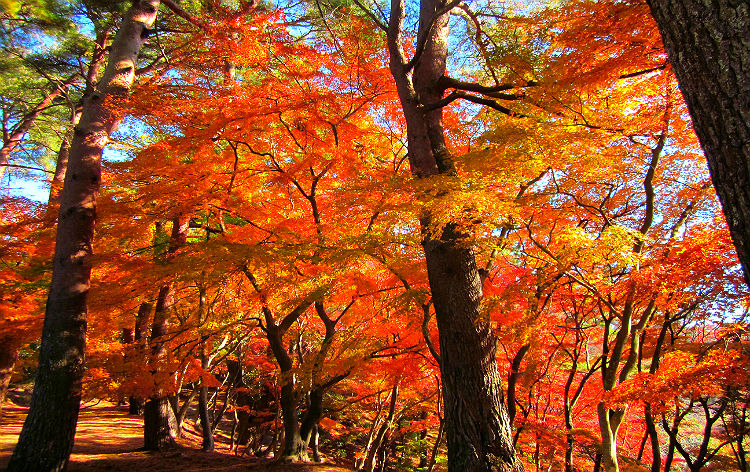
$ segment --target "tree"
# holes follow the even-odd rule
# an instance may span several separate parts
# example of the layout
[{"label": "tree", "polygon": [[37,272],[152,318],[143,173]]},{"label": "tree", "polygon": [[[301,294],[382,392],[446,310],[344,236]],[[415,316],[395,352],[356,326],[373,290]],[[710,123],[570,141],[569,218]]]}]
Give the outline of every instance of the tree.
[{"label": "tree", "polygon": [[747,113],[750,108],[750,69],[746,65],[750,60],[749,40],[750,6],[747,1],[721,0],[707,3],[696,0],[647,0],[661,33],[663,42],[693,120],[693,126],[705,152],[714,185],[719,196],[745,276],[746,283],[750,284],[750,120]]},{"label": "tree", "polygon": [[[509,419],[504,402],[496,360],[496,340],[489,322],[481,317],[482,279],[473,249],[462,231],[455,222],[436,223],[428,210],[420,218],[428,276],[438,326],[449,463],[450,471],[513,471],[521,468],[513,447]],[[407,129],[408,156],[412,174],[418,179],[455,175],[456,171],[446,142],[443,118],[445,89],[458,87],[458,82],[446,76],[450,14],[459,3],[442,0],[421,0],[419,7],[419,23],[415,52],[408,61],[405,54],[405,1],[392,0],[387,24],[375,19],[386,34],[389,57],[389,67],[395,83]],[[484,89],[490,92],[516,88],[512,86]]]},{"label": "tree", "polygon": [[81,381],[84,368],[87,298],[90,280],[92,243],[96,212],[96,199],[100,188],[102,151],[120,119],[117,109],[126,99],[135,76],[138,54],[156,17],[159,0],[136,0],[126,15],[111,48],[106,70],[94,93],[87,98],[71,146],[65,182],[61,194],[52,280],[46,307],[39,364],[29,412],[8,467],[9,471],[44,471],[65,469],[72,448],[81,397]]}]

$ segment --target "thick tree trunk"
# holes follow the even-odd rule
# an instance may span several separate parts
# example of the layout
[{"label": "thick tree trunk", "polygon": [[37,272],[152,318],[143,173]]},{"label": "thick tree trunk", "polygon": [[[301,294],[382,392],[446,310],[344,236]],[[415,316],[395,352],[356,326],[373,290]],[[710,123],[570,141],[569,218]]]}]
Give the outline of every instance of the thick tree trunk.
[{"label": "thick tree trunk", "polygon": [[[144,449],[157,451],[174,446],[174,438],[176,434],[176,420],[167,396],[162,386],[157,385],[155,393],[146,402],[144,409]],[[151,334],[152,354],[152,372],[156,373],[160,369],[163,358],[166,354],[163,337],[167,334],[169,311],[173,302],[173,291],[170,285],[165,285],[160,289],[155,310]]]},{"label": "thick tree trunk", "polygon": [[694,127],[707,158],[712,179],[720,200],[744,273],[746,282],[750,285],[750,65],[750,6],[746,0],[647,0],[660,31],[664,44],[692,118]]},{"label": "thick tree trunk", "polygon": [[47,303],[35,386],[28,415],[7,470],[12,472],[23,471],[42,472],[65,469],[72,448],[80,403],[84,358],[88,292],[91,268],[90,262],[95,219],[96,201],[100,184],[100,164],[102,151],[120,120],[117,110],[126,99],[134,77],[138,53],[156,16],[160,0],[141,0],[135,2],[124,18],[120,29],[111,47],[108,65],[95,93],[87,99],[72,142],[64,186],[62,191],[52,278]]},{"label": "thick tree trunk", "polygon": [[482,297],[479,275],[472,251],[450,237],[443,241],[425,241],[424,245],[426,254],[429,278],[440,336],[442,382],[444,386],[444,398],[447,440],[449,456],[449,471],[493,471],[516,470],[520,467],[515,458],[509,419],[505,408],[496,361],[496,341],[489,322],[480,321],[479,307]]},{"label": "thick tree trunk", "polygon": [[[483,296],[480,276],[473,251],[452,224],[438,230],[430,227],[430,214],[424,214],[421,221],[424,237],[423,244],[440,339],[441,370],[444,388],[446,435],[448,447],[448,469],[453,472],[517,471],[522,467],[515,454],[508,415],[504,403],[496,359],[496,341],[489,322],[482,320],[480,309]],[[418,37],[421,56],[412,64],[404,58],[404,41],[405,1],[392,0],[388,30],[389,66],[396,85],[407,126],[408,155],[412,173],[418,178],[455,173],[445,142],[441,107],[433,105],[442,100],[444,89],[439,85],[446,72],[447,47],[450,9],[445,9],[447,2],[440,0],[421,0],[420,7]]]},{"label": "thick tree trunk", "polygon": [[[297,398],[292,381],[287,381],[281,386],[280,398],[284,431],[284,444],[282,454],[282,459],[288,461],[308,460],[306,444],[303,441],[300,432],[297,411]],[[282,372],[282,376],[290,375],[290,371]]]}]

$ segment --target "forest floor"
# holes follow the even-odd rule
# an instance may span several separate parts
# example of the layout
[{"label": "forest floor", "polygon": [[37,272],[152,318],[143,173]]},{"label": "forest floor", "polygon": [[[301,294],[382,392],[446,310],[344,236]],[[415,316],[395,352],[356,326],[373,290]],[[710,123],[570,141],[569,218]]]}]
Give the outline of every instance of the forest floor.
[{"label": "forest floor", "polygon": [[[279,472],[351,472],[352,469],[325,463],[320,464],[314,463],[288,464],[265,460],[237,456],[230,452],[227,444],[217,443],[215,452],[208,453],[200,450],[201,442],[200,434],[188,427],[183,429],[183,437],[177,439],[177,448],[162,452],[148,452],[139,450],[143,443],[142,418],[128,414],[127,407],[107,402],[81,405],[74,447],[67,472],[208,472],[260,471]],[[9,401],[5,401],[0,419],[0,470],[4,470],[12,453],[28,409]]]}]

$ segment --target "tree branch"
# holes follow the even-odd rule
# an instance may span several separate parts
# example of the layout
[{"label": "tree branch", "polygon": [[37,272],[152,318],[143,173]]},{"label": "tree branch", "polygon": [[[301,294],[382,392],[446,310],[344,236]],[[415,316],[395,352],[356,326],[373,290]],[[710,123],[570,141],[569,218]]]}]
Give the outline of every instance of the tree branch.
[{"label": "tree branch", "polygon": [[162,0],[161,3],[171,10],[173,13],[182,18],[206,32],[210,29],[208,25],[197,19],[190,14],[184,10],[172,0]]},{"label": "tree branch", "polygon": [[423,105],[423,111],[429,111],[444,107],[456,100],[461,99],[483,105],[515,118],[526,118],[529,116],[515,112],[501,105],[494,100],[484,98],[469,94],[465,92],[456,90],[437,102]]}]

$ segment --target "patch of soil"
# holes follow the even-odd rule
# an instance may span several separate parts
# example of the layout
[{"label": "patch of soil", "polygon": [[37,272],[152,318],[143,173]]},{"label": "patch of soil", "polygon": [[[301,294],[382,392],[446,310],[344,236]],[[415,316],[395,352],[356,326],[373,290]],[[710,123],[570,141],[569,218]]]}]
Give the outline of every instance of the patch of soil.
[{"label": "patch of soil", "polygon": [[[197,432],[187,428],[183,430],[183,437],[177,439],[177,448],[161,452],[147,452],[138,449],[143,445],[142,417],[127,414],[127,408],[104,402],[82,407],[77,428],[75,443],[68,467],[68,472],[236,472],[242,471],[297,472],[352,472],[352,469],[330,464],[304,463],[291,464],[236,456],[229,451],[227,444],[217,443],[215,452],[208,453],[200,450],[201,438]],[[0,470],[4,470],[10,458],[28,409],[7,401],[3,406],[0,421]]]}]

